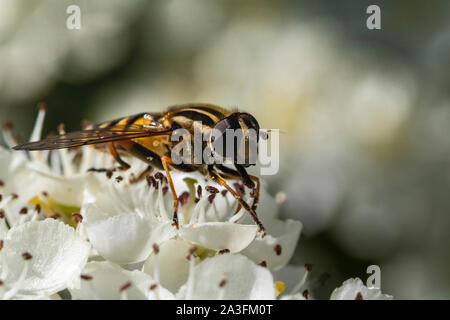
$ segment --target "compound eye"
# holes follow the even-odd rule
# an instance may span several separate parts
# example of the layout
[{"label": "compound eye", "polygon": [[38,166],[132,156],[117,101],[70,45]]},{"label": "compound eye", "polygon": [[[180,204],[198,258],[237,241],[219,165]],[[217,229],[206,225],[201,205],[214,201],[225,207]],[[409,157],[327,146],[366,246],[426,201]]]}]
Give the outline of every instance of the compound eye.
[{"label": "compound eye", "polygon": [[219,156],[226,158],[226,142],[227,144],[226,137],[227,129],[233,129],[234,125],[232,119],[226,118],[217,123],[215,127],[212,130],[210,139],[211,143],[212,150]]}]

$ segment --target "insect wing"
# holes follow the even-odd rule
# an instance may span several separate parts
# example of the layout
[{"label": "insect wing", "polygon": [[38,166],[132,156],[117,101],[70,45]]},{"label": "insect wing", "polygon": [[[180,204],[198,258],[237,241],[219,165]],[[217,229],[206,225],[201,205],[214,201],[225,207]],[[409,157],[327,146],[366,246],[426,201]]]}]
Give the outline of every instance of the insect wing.
[{"label": "insect wing", "polygon": [[138,125],[116,125],[110,128],[96,128],[72,132],[48,137],[42,140],[23,144],[12,147],[16,150],[47,150],[69,148],[86,145],[110,142],[124,140],[163,135],[169,135],[172,133],[172,129],[165,129],[158,127],[153,127]]}]

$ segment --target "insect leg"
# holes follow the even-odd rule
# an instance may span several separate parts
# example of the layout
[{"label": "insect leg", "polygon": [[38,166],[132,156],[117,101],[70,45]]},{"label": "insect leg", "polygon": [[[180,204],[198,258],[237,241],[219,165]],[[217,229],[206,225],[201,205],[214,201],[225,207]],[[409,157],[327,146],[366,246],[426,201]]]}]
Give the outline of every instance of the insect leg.
[{"label": "insect leg", "polygon": [[265,229],[263,225],[259,219],[256,213],[245,201],[242,197],[242,195],[237,194],[227,183],[225,179],[221,176],[217,170],[217,169],[212,166],[208,166],[208,178],[226,188],[244,208],[245,210],[249,212],[255,223],[258,227],[263,236],[265,235]]},{"label": "insect leg", "polygon": [[120,155],[118,154],[113,142],[109,142],[107,143],[108,149],[109,151],[114,158],[121,166],[116,169],[122,170],[126,170],[130,168],[130,165],[121,159]]},{"label": "insect leg", "polygon": [[178,212],[178,197],[175,190],[171,176],[169,170],[169,164],[173,163],[170,157],[166,156],[162,156],[161,159],[162,164],[166,173],[167,178],[172,194],[174,202],[173,222],[172,225],[173,225],[178,229],[179,227],[177,210]]},{"label": "insect leg", "polygon": [[[254,191],[254,198],[251,206],[254,211],[257,207],[259,202],[260,192],[260,180],[258,177],[251,175],[247,174],[244,168],[243,173],[244,171],[247,178],[252,180],[256,182],[256,190],[254,186],[252,188]],[[222,165],[218,165],[217,168],[222,172],[222,176],[226,179],[243,179],[241,173],[235,170],[229,168]],[[240,209],[241,208],[240,203],[235,213],[237,213]]]},{"label": "insect leg", "polygon": [[151,166],[147,166],[147,168],[142,171],[138,176],[138,177],[132,179],[131,182],[132,183],[136,183],[141,181],[148,175],[153,171],[153,167]]}]

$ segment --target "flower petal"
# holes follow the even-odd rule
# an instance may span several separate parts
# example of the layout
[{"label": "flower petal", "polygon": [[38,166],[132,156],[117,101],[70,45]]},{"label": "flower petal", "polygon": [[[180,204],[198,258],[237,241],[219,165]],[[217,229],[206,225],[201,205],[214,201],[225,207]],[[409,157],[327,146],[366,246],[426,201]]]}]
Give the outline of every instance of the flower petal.
[{"label": "flower petal", "polygon": [[103,299],[114,300],[121,299],[120,288],[129,282],[132,285],[126,291],[126,295],[128,299],[173,299],[173,295],[167,290],[159,285],[155,290],[150,290],[150,286],[155,283],[151,276],[137,270],[129,271],[124,269],[117,265],[107,261],[101,262],[89,262],[81,273],[92,278],[89,280],[81,280],[80,287],[68,289],[72,295],[72,299]]},{"label": "flower petal", "polygon": [[233,253],[241,251],[251,243],[255,237],[257,232],[257,225],[247,225],[225,222],[208,222],[206,223],[201,223],[193,225],[186,225],[180,228],[179,235],[186,240],[210,249],[217,250],[227,249]]},{"label": "flower petal", "polygon": [[98,219],[98,216],[104,214],[93,205],[87,205],[82,209],[82,214],[85,219],[83,222],[87,235],[91,243],[101,256],[111,261],[122,264],[127,264],[134,263],[145,260],[150,254],[154,243],[158,244],[174,236],[176,231],[170,222],[158,223],[151,222],[150,220],[135,213],[132,213],[109,217],[105,219]]},{"label": "flower petal", "polygon": [[26,252],[32,256],[27,274],[18,294],[27,295],[50,295],[64,288],[75,279],[79,276],[81,270],[86,263],[90,248],[89,244],[78,236],[73,228],[59,221],[52,219],[47,219],[43,221],[31,221],[12,228],[8,232],[2,252],[8,266],[8,272],[5,283],[12,283],[18,279],[24,265],[22,254]]},{"label": "flower petal", "polygon": [[268,234],[263,238],[257,238],[246,248],[241,253],[245,255],[257,263],[266,262],[267,267],[271,270],[278,270],[287,264],[291,258],[293,254],[299,238],[302,228],[301,222],[293,220],[282,221],[275,218],[271,223],[267,225],[267,230]]},{"label": "flower petal", "polygon": [[156,261],[157,261],[160,274],[159,275],[159,280],[162,286],[163,286],[172,292],[177,292],[180,287],[187,281],[189,270],[189,262],[187,257],[192,246],[187,242],[181,239],[172,239],[162,243],[159,248],[160,250],[156,260],[154,252],[147,260],[144,265],[143,271],[148,274],[153,276]]},{"label": "flower petal", "polygon": [[[188,281],[188,283],[181,288],[177,295],[178,299],[197,299],[202,300],[221,299],[247,300],[252,299],[257,299],[266,300],[275,298],[274,284],[272,275],[268,269],[257,265],[245,256],[238,254],[223,254],[205,260],[193,268],[194,272],[188,276],[193,277],[193,281]],[[220,289],[219,285],[225,279],[225,283]],[[189,285],[193,286],[191,289]]]},{"label": "flower petal", "polygon": [[358,278],[350,278],[343,283],[340,287],[335,289],[331,295],[330,300],[354,300],[358,298],[365,300],[389,300],[393,299],[393,296],[385,294],[382,294],[380,289],[376,288],[369,288],[364,285],[362,281]]}]

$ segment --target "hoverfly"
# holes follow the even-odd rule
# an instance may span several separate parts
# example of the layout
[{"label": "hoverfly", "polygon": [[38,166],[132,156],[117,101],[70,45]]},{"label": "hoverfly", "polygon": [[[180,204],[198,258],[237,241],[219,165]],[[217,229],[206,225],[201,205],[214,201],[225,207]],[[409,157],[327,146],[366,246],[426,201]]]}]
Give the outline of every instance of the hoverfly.
[{"label": "hoverfly", "polygon": [[[234,170],[222,164],[208,164],[204,163],[196,164],[175,164],[171,157],[171,152],[175,142],[171,141],[170,136],[175,130],[182,128],[193,134],[195,126],[200,126],[202,131],[213,130],[220,136],[228,129],[245,131],[251,129],[255,130],[258,139],[260,131],[259,124],[253,116],[246,112],[229,111],[217,106],[209,104],[193,104],[172,106],[164,113],[142,113],[101,123],[82,130],[48,137],[40,141],[21,144],[14,147],[15,150],[49,150],[78,147],[86,145],[106,145],[107,149],[120,166],[108,170],[127,170],[131,166],[121,158],[121,154],[131,155],[143,161],[149,165],[147,172],[143,172],[140,177],[145,176],[153,167],[165,171],[170,189],[173,196],[174,209],[173,214],[173,225],[178,228],[178,197],[170,173],[171,169],[186,172],[199,172],[208,179],[226,188],[238,202],[236,213],[243,207],[251,216],[261,232],[265,235],[265,229],[255,211],[257,207],[259,197],[260,181],[258,177],[248,174],[245,168],[249,166],[249,163],[240,164],[233,160]],[[250,206],[243,198],[242,192],[237,192],[227,183],[227,179],[240,179],[245,186],[252,189],[253,202]],[[105,169],[90,169],[94,171],[105,171]],[[210,139],[206,144],[212,144]]]}]

